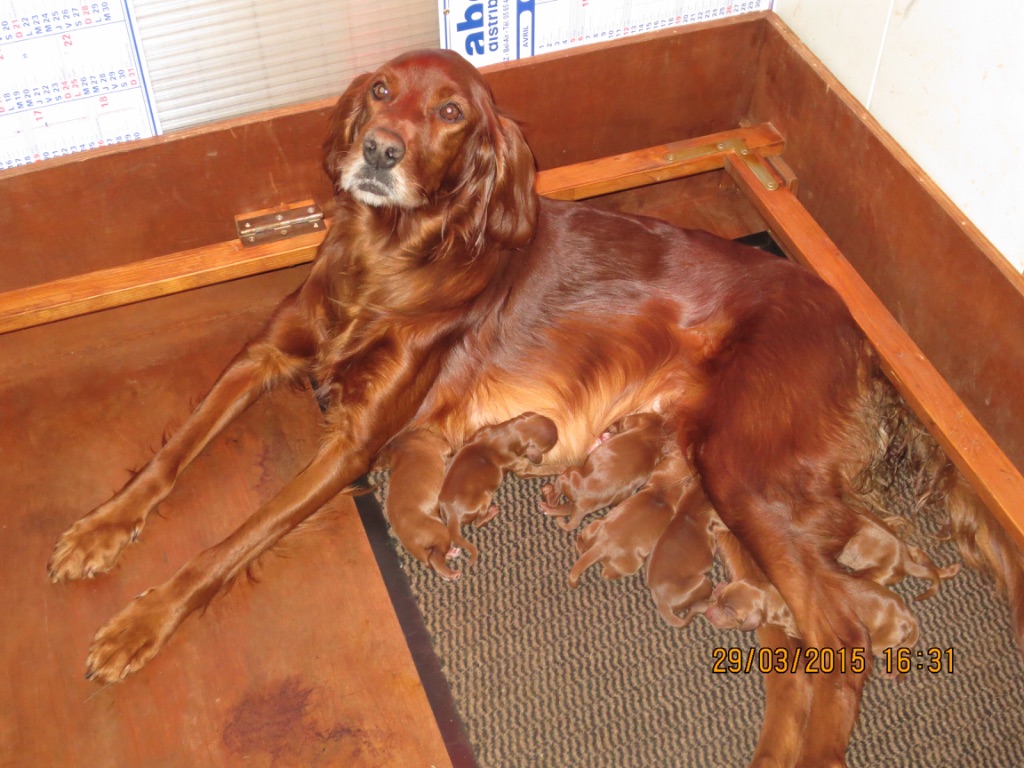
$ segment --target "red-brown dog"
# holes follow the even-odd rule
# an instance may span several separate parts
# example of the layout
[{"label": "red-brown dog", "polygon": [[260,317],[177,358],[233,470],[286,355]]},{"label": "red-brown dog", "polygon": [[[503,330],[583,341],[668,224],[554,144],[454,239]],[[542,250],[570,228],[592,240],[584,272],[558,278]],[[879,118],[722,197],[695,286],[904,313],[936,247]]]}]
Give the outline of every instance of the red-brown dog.
[{"label": "red-brown dog", "polygon": [[931,587],[914,599],[923,600],[936,594],[941,580],[951,578],[960,571],[960,563],[940,569],[923,550],[902,540],[885,521],[865,510],[860,513],[860,526],[844,547],[837,559],[839,563],[849,568],[858,576],[888,586],[895,584],[908,575],[931,581]]},{"label": "red-brown dog", "polygon": [[441,435],[425,430],[413,430],[400,433],[388,445],[382,455],[382,463],[386,462],[392,469],[384,505],[385,516],[404,547],[417,559],[431,567],[445,579],[453,580],[462,575],[447,564],[447,559],[456,554],[452,549],[452,539],[448,528],[440,518],[435,490],[439,487],[445,474],[446,460],[451,448]]},{"label": "red-brown dog", "polygon": [[577,540],[577,548],[582,554],[570,571],[569,586],[576,587],[583,572],[595,563],[603,563],[603,578],[613,579],[634,574],[641,568],[647,556],[670,522],[683,494],[692,484],[691,472],[677,449],[664,457],[657,465],[642,489],[620,503],[605,516],[589,524],[580,534]]},{"label": "red-brown dog", "polygon": [[[145,592],[99,629],[87,653],[86,674],[98,682],[114,682],[143,668],[189,617],[201,611],[276,543],[365,474],[389,439],[407,429],[429,428],[457,448],[477,429],[534,410],[554,418],[560,438],[548,461],[577,466],[605,426],[633,413],[659,412],[672,439],[688,448],[711,504],[785,598],[808,646],[857,648],[869,640],[855,609],[861,584],[834,559],[848,538],[846,513],[889,444],[878,440],[886,413],[902,412],[860,329],[837,293],[802,266],[726,240],[595,206],[538,197],[534,159],[519,128],[499,112],[481,74],[454,51],[419,51],[400,56],[352,82],[332,114],[324,164],[336,192],[332,223],[303,285],[282,301],[269,323],[243,347],[190,416],[126,487],[69,528],[57,541],[47,569],[54,582],[90,578],[111,570],[189,465],[227,424],[273,387],[316,380],[325,410],[321,443],[305,468],[222,541],[197,554],[164,582]],[[767,686],[770,733],[763,734],[754,763],[786,732],[786,751],[770,750],[785,765],[841,766],[858,710],[864,675],[839,671],[827,676],[807,676],[807,695],[777,697],[787,686]],[[1010,593],[1018,637],[1024,637],[1024,561],[1017,546],[944,459],[926,470],[923,487],[943,491],[954,537],[973,562],[985,563]]]},{"label": "red-brown dog", "polygon": [[[544,501],[540,502],[541,509],[549,515],[568,519],[555,521],[565,530],[575,529],[587,514],[617,504],[631,495],[646,482],[659,458],[663,455],[666,445],[662,418],[653,413],[642,413],[627,416],[607,430],[608,436],[589,453],[581,467],[570,467],[560,474],[553,483],[543,486]],[[562,494],[568,499],[564,504],[556,503]]]},{"label": "red-brown dog", "polygon": [[532,412],[528,412],[500,424],[479,428],[455,455],[450,464],[440,492],[439,503],[441,517],[447,526],[453,542],[470,553],[467,565],[471,565],[477,560],[478,548],[461,535],[462,526],[472,524],[479,527],[490,521],[500,511],[491,501],[507,470],[525,469],[528,463],[536,466],[557,441],[557,427],[550,418]]},{"label": "red-brown dog", "polygon": [[692,478],[671,521],[656,543],[645,564],[645,579],[660,615],[670,626],[686,627],[695,615],[703,612],[712,593],[713,585],[708,576],[713,564],[716,531],[723,526],[696,480]]}]

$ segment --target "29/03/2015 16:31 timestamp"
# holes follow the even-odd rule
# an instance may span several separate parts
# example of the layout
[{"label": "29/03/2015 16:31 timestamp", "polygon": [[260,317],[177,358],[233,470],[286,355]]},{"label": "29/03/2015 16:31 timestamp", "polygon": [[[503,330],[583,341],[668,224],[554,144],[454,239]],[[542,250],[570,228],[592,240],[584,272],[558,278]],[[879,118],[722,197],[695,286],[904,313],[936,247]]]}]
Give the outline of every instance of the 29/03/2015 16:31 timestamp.
[{"label": "29/03/2015 16:31 timestamp", "polygon": [[[712,673],[786,672],[827,673],[838,672],[843,674],[847,672],[860,673],[866,671],[869,651],[863,648],[816,649],[797,646],[796,648],[714,648]],[[875,668],[885,676],[903,675],[915,670],[933,673],[952,673],[954,669],[954,650],[950,648],[911,649],[913,648],[886,648],[875,661]]]}]

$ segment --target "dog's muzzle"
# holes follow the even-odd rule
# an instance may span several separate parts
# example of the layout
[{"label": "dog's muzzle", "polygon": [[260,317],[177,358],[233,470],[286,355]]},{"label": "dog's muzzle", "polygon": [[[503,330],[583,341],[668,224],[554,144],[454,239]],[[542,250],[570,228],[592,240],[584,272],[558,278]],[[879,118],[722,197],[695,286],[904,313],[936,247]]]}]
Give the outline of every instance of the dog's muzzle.
[{"label": "dog's muzzle", "polygon": [[362,156],[355,162],[351,163],[342,176],[342,187],[360,201],[371,206],[397,205],[404,207],[414,207],[416,201],[408,199],[399,166],[406,153],[405,143],[399,136],[384,128],[377,128],[368,133],[362,140]]}]

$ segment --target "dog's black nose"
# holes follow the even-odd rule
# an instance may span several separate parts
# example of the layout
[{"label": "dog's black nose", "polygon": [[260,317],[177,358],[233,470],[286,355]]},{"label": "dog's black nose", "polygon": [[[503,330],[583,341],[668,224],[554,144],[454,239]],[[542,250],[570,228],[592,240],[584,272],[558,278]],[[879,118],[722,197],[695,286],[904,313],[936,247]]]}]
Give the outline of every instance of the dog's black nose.
[{"label": "dog's black nose", "polygon": [[390,169],[398,164],[404,156],[406,150],[404,143],[400,137],[388,131],[382,130],[376,130],[366,136],[363,142],[363,154],[366,161],[371,167],[382,170]]}]

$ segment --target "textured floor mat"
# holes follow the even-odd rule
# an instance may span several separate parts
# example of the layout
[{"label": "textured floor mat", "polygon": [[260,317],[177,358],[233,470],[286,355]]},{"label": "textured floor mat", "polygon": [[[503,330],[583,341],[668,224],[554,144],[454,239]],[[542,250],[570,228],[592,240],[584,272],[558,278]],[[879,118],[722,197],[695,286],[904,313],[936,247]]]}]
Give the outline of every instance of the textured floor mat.
[{"label": "textured floor mat", "polygon": [[[509,478],[496,495],[503,512],[491,523],[468,534],[481,550],[480,561],[457,582],[447,583],[410,557],[393,541],[481,768],[669,768],[745,766],[756,744],[763,708],[763,688],[759,673],[717,673],[712,670],[722,648],[754,648],[754,634],[716,630],[701,618],[682,630],[662,623],[640,576],[608,583],[599,576],[599,566],[587,571],[576,591],[568,587],[567,574],[576,557],[575,534],[563,532],[535,506],[543,480]],[[923,630],[919,650],[942,649],[943,672],[914,668],[900,680],[870,678],[848,756],[853,768],[1024,766],[1024,664],[1012,640],[1007,611],[989,580],[965,568],[931,599],[912,605]],[[941,566],[957,559],[951,546],[932,542],[927,548]],[[924,583],[908,579],[898,589],[906,598],[924,589]],[[386,474],[372,475],[380,502],[386,489]]]}]

